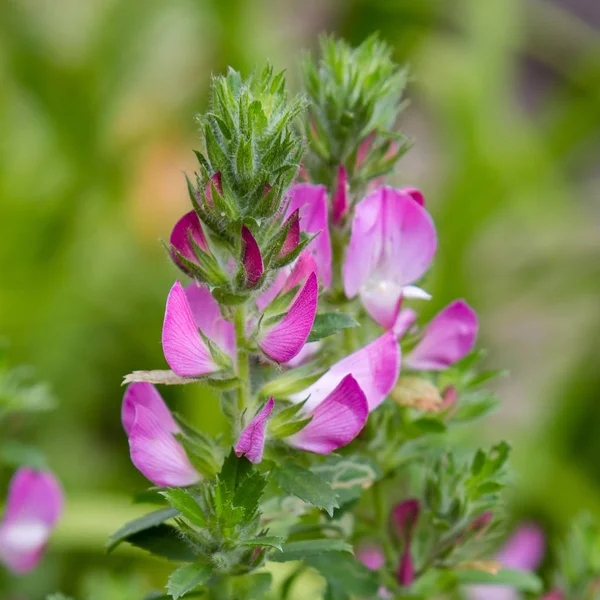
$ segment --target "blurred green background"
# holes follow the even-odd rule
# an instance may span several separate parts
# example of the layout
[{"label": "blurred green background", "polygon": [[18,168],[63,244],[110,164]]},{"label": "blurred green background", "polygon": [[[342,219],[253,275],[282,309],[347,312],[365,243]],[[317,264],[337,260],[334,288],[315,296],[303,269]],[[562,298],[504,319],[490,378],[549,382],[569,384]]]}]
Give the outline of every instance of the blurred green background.
[{"label": "blurred green background", "polygon": [[[115,0],[0,0],[0,334],[12,340],[11,361],[31,364],[51,385],[60,403],[58,410],[19,424],[11,434],[42,446],[68,493],[67,511],[43,564],[34,575],[18,580],[0,573],[0,598],[40,598],[54,589],[99,600],[137,600],[151,585],[162,587],[167,572],[161,564],[124,548],[107,557],[102,548],[108,534],[141,511],[128,497],[146,484],[129,462],[127,443],[120,425],[121,377],[135,368],[163,368],[160,334],[165,296],[177,274],[159,243],[188,204],[182,172],[194,167],[192,148],[199,146],[193,115],[204,108],[209,75],[231,65],[246,72],[268,59],[278,68],[287,68],[292,86],[297,88],[297,65],[301,50],[315,48],[319,32],[334,32],[357,44],[375,30],[395,48],[396,59],[411,66],[410,103],[399,125],[416,143],[393,180],[422,188],[439,229],[440,249],[427,287],[435,297],[428,309],[432,313],[457,296],[467,298],[481,315],[480,346],[489,348],[488,366],[509,368],[511,375],[498,386],[505,402],[501,411],[473,436],[492,440],[504,436],[514,443],[515,489],[510,501],[514,519],[536,518],[553,534],[561,532],[572,515],[585,507],[600,516],[600,203],[600,3],[592,0]],[[220,427],[215,401],[193,389],[177,389],[164,394],[210,431]]]}]

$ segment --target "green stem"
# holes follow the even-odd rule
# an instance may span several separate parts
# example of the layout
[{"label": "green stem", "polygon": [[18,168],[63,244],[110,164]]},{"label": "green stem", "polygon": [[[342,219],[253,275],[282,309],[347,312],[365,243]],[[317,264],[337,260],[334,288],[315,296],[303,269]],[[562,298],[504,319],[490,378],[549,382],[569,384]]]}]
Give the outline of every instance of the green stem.
[{"label": "green stem", "polygon": [[389,564],[393,564],[395,559],[395,555],[388,533],[388,513],[381,485],[375,482],[371,489],[374,514],[376,526],[383,548],[386,559]]},{"label": "green stem", "polygon": [[246,339],[245,335],[246,323],[246,311],[244,305],[240,305],[237,309],[234,316],[234,320],[236,336],[237,354],[237,375],[240,380],[240,384],[237,390],[237,405],[240,418],[240,427],[241,425],[241,416],[244,410],[248,407],[250,382],[249,379],[249,356],[246,350]]}]

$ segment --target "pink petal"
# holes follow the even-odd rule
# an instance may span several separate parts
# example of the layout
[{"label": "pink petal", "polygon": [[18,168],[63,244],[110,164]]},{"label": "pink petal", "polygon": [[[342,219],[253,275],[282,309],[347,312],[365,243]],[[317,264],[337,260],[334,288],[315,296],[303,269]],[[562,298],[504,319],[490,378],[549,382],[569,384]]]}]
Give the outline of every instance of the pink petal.
[{"label": "pink petal", "polygon": [[[350,243],[348,248],[343,270],[345,293],[350,298],[355,297],[361,288],[376,288],[382,281],[402,287],[411,284],[422,276],[427,270],[434,256],[437,244],[437,239],[434,224],[426,210],[413,200],[409,194],[387,186],[383,186],[376,189],[357,205],[353,223]],[[389,294],[391,299],[399,295],[397,289],[394,294]]]},{"label": "pink petal", "polygon": [[540,527],[531,523],[520,526],[503,547],[497,557],[501,564],[506,568],[531,571],[535,570],[540,564],[545,553],[545,537]]},{"label": "pink petal", "polygon": [[410,309],[401,310],[393,327],[393,331],[398,339],[402,338],[414,323],[417,318],[417,314],[414,310]]},{"label": "pink petal", "polygon": [[247,287],[252,288],[258,284],[262,276],[264,268],[260,249],[253,235],[247,227],[243,225],[241,233],[243,244],[243,248],[242,261],[246,276]]},{"label": "pink petal", "polygon": [[306,427],[290,438],[289,443],[297,448],[321,454],[327,454],[351,442],[359,433],[362,429],[368,416],[368,405],[366,397],[355,378],[350,375],[346,375],[328,397],[312,411],[312,419]]},{"label": "pink petal", "polygon": [[265,429],[266,423],[274,407],[274,400],[272,396],[264,407],[243,430],[235,447],[235,452],[238,457],[244,455],[251,463],[260,463],[263,456],[265,441]]},{"label": "pink petal", "polygon": [[295,249],[296,249],[300,241],[300,226],[299,209],[297,209],[287,219],[283,226],[285,228],[289,224],[289,228],[283,245],[278,255],[278,258],[282,258]]},{"label": "pink petal", "polygon": [[[190,261],[196,263],[198,262],[188,235],[189,234],[195,242],[204,252],[209,253],[209,248],[198,217],[194,210],[186,214],[177,222],[172,231],[170,238],[170,245],[174,248],[184,257]],[[181,268],[185,270],[175,252],[172,249],[171,254],[173,259]]]},{"label": "pink petal", "polygon": [[233,323],[225,320],[221,312],[219,305],[213,297],[207,287],[194,282],[185,287],[185,294],[195,322],[196,327],[201,330],[204,334],[214,342],[233,359],[235,359],[236,353],[235,330]]},{"label": "pink petal", "polygon": [[209,182],[205,188],[205,195],[206,201],[210,206],[214,206],[214,201],[212,197],[212,188],[211,183],[214,184],[216,191],[217,189],[218,194],[223,195],[222,184],[222,177],[220,171],[212,175]]},{"label": "pink petal", "polygon": [[267,356],[278,362],[287,362],[297,355],[305,344],[313,325],[316,313],[318,300],[318,285],[316,275],[314,271],[308,278],[305,284],[298,294],[285,316],[271,328],[262,333],[258,343]]},{"label": "pink petal", "polygon": [[371,145],[375,137],[375,132],[371,132],[359,146],[356,158],[356,169],[360,168],[367,158]]},{"label": "pink petal", "polygon": [[166,361],[176,374],[183,377],[190,376],[200,376],[217,371],[218,367],[212,358],[209,350],[199,333],[184,290],[178,280],[171,289],[167,301],[162,333],[162,345]]},{"label": "pink petal", "polygon": [[384,329],[389,330],[393,328],[398,316],[402,302],[402,298],[403,288],[400,284],[390,280],[382,280],[373,284],[362,286],[359,293],[362,302],[369,315]]},{"label": "pink petal", "polygon": [[291,290],[295,287],[301,284],[313,273],[317,273],[317,264],[312,254],[307,251],[303,251],[298,258],[290,274],[282,287],[281,292],[285,293]]},{"label": "pink petal", "polygon": [[475,343],[478,327],[477,315],[469,305],[463,300],[457,300],[446,307],[425,327],[422,339],[406,358],[406,363],[411,369],[420,370],[442,370],[460,360],[471,351]]},{"label": "pink petal", "polygon": [[49,538],[63,511],[63,493],[60,485],[52,473],[35,471],[28,468],[20,468],[12,478],[9,489],[5,513],[0,524],[0,560],[11,570],[16,573],[25,573],[31,571],[40,560]]},{"label": "pink petal", "polygon": [[322,341],[316,341],[314,342],[307,342],[303,347],[299,353],[292,359],[286,363],[286,367],[294,368],[299,366],[307,362],[319,351],[322,346]]},{"label": "pink petal", "polygon": [[138,406],[143,406],[153,413],[164,426],[164,427],[170,431],[178,432],[179,430],[167,406],[159,393],[152,384],[143,382],[136,382],[128,386],[125,392],[123,400],[121,414],[123,426],[128,436],[131,432],[136,416],[136,411]]},{"label": "pink petal", "polygon": [[380,546],[372,545],[364,545],[357,548],[356,555],[357,559],[365,565],[368,569],[376,571],[380,569],[386,562],[384,553]]},{"label": "pink petal", "polygon": [[403,187],[400,191],[405,193],[411,196],[415,202],[417,202],[420,206],[424,206],[425,202],[424,197],[422,192],[416,188],[408,187]]},{"label": "pink petal", "polygon": [[369,406],[369,411],[374,410],[385,398],[397,382],[400,369],[400,349],[393,333],[388,332],[361,349],[346,357],[334,365],[318,380],[305,390],[292,396],[291,400],[299,402],[309,397],[306,406],[307,411],[317,406],[331,393],[341,379],[351,373],[366,396]]},{"label": "pink petal", "polygon": [[347,196],[348,190],[348,179],[346,170],[343,165],[338,165],[338,171],[337,186],[333,198],[333,220],[336,225],[346,213],[348,210],[348,200]]},{"label": "pink petal", "polygon": [[[181,432],[172,417],[165,419],[164,408],[164,402],[158,403],[154,400],[150,404],[146,402],[138,402],[133,405],[135,409],[135,417],[128,433],[131,459],[136,468],[146,477],[157,486],[178,487],[191,485],[199,481],[200,476],[191,463],[184,449],[174,435]],[[132,386],[145,384],[132,384],[125,394],[124,403],[128,401],[128,395]],[[144,395],[135,393],[136,398]]]},{"label": "pink petal", "polygon": [[331,244],[328,223],[327,190],[323,185],[298,184],[291,187],[289,195],[290,200],[286,213],[290,216],[295,210],[300,209],[301,229],[309,234],[320,234],[309,244],[308,248],[314,256],[318,266],[318,275],[324,286],[328,287],[331,282]]}]

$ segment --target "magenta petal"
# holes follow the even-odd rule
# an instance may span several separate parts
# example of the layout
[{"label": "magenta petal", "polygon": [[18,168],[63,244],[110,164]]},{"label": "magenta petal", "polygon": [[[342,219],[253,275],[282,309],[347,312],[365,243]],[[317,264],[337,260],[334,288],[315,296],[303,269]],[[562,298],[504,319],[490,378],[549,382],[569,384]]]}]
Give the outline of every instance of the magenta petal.
[{"label": "magenta petal", "polygon": [[263,274],[264,268],[260,249],[253,235],[247,227],[243,225],[241,233],[243,245],[242,261],[246,277],[246,283],[249,288],[255,287],[259,282]]},{"label": "magenta petal", "polygon": [[11,570],[16,573],[25,573],[31,571],[37,564],[41,558],[49,537],[63,511],[63,493],[60,485],[52,473],[35,471],[24,467],[15,472],[10,484],[5,513],[0,524],[0,560]]},{"label": "magenta petal", "polygon": [[286,214],[290,215],[299,208],[301,229],[309,234],[318,234],[307,247],[314,256],[318,266],[318,272],[319,278],[324,286],[328,287],[331,282],[331,243],[328,222],[327,191],[323,185],[297,184],[290,189],[289,198],[289,203]]},{"label": "magenta petal", "polygon": [[394,507],[392,514],[400,538],[407,544],[408,544],[418,520],[420,512],[420,502],[416,499],[409,499]]},{"label": "magenta petal", "polygon": [[265,429],[266,423],[274,407],[274,400],[272,396],[264,407],[243,430],[235,447],[235,452],[238,457],[244,455],[251,463],[260,463],[263,456],[265,441]]},{"label": "magenta petal", "polygon": [[338,165],[338,171],[337,186],[333,198],[333,220],[336,225],[346,213],[348,209],[348,200],[347,196],[348,190],[348,179],[346,170],[343,165]]},{"label": "magenta petal", "polygon": [[[194,210],[186,214],[177,222],[172,231],[170,238],[170,244],[176,250],[185,258],[194,263],[198,262],[191,243],[189,239],[190,234],[194,241],[204,252],[208,253],[209,249],[198,217]],[[173,249],[171,253],[173,259],[181,268],[185,269]]]},{"label": "magenta petal", "polygon": [[355,378],[348,374],[327,397],[312,412],[312,419],[306,427],[290,438],[289,443],[300,449],[321,454],[327,454],[351,442],[362,429],[367,419],[369,410],[366,397]]},{"label": "magenta petal", "polygon": [[290,252],[297,248],[300,241],[300,226],[299,209],[296,209],[287,219],[283,226],[284,228],[290,225],[282,247],[278,255],[278,258],[284,257]]},{"label": "magenta petal", "polygon": [[213,360],[209,350],[199,333],[184,290],[178,280],[171,289],[167,301],[162,333],[162,345],[166,361],[176,374],[183,377],[190,376],[201,376],[218,370],[218,367]]},{"label": "magenta petal", "polygon": [[196,327],[202,331],[202,333],[212,340],[234,360],[236,355],[235,329],[233,323],[224,319],[219,306],[207,287],[194,282],[185,287],[185,294],[195,322]]},{"label": "magenta petal", "polygon": [[420,370],[442,370],[460,360],[471,351],[475,343],[478,327],[477,315],[469,305],[463,300],[457,300],[446,307],[425,327],[422,339],[406,358],[406,363],[411,369]]},{"label": "magenta petal", "polygon": [[138,406],[143,406],[150,410],[167,429],[171,431],[178,431],[178,428],[167,406],[159,393],[152,384],[143,382],[139,382],[128,385],[123,400],[121,414],[123,426],[128,436],[131,432],[136,416],[136,411]]},{"label": "magenta petal", "polygon": [[309,397],[305,407],[309,410],[317,406],[335,387],[342,378],[349,374],[353,375],[366,396],[370,411],[374,410],[385,398],[397,382],[400,369],[400,348],[392,332],[388,332],[361,349],[346,357],[331,367],[320,379],[303,391],[291,397],[295,401],[301,401]]},{"label": "magenta petal", "polygon": [[[178,487],[191,485],[199,481],[200,476],[191,463],[183,447],[173,435],[181,432],[172,417],[165,419],[164,410],[156,404],[151,406],[141,403],[135,403],[135,418],[128,434],[129,440],[131,460],[138,470],[153,483],[158,486]],[[124,404],[127,399],[128,390],[125,397]]]},{"label": "magenta petal", "polygon": [[305,344],[313,325],[316,313],[318,300],[318,285],[316,275],[314,271],[309,277],[284,317],[272,327],[263,332],[258,342],[261,349],[272,359],[278,362],[287,362],[297,355]]},{"label": "magenta petal", "polygon": [[408,544],[401,557],[397,572],[397,577],[398,583],[402,586],[411,586],[415,577],[415,572],[409,546]]},{"label": "magenta petal", "polygon": [[420,206],[424,206],[425,202],[424,197],[422,192],[416,188],[408,187],[404,187],[399,191],[406,193],[412,197]]},{"label": "magenta petal", "polygon": [[402,338],[414,323],[417,318],[417,314],[414,310],[410,309],[401,310],[393,327],[393,331],[397,338]]},{"label": "magenta petal", "polygon": [[347,252],[343,270],[345,293],[351,299],[363,288],[376,290],[383,281],[387,285],[390,298],[395,299],[400,295],[399,290],[420,278],[428,269],[436,250],[437,242],[435,227],[429,214],[408,193],[383,185],[370,194],[357,205],[353,222],[350,242]]}]

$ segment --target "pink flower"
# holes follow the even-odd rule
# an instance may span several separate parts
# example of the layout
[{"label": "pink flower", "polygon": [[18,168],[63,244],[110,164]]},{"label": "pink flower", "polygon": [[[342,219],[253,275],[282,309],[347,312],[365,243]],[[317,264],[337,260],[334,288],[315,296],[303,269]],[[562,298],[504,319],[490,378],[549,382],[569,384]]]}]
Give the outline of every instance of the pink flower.
[{"label": "pink flower", "polygon": [[404,545],[397,572],[397,579],[400,585],[404,586],[408,586],[412,585],[415,575],[415,571],[411,551],[411,547],[413,534],[416,527],[420,511],[420,504],[418,500],[414,499],[409,499],[396,506],[393,510],[392,515],[398,531],[399,536]]},{"label": "pink flower", "polygon": [[63,494],[60,485],[52,473],[45,471],[36,471],[22,466],[15,474],[10,483],[5,512],[0,527],[0,560],[12,571],[19,574],[33,570],[41,559],[51,533],[55,527],[63,511]]},{"label": "pink flower", "polygon": [[437,245],[436,231],[430,215],[410,194],[387,186],[381,186],[370,194],[357,205],[349,245],[343,270],[345,292],[348,298],[353,298],[358,294],[370,315],[385,329],[392,329],[396,321],[403,297],[429,298],[428,294],[412,284],[423,276],[431,264]]},{"label": "pink flower", "polygon": [[[420,340],[411,352],[405,357],[405,364],[410,368],[416,370],[443,370],[462,359],[473,349],[478,331],[478,318],[474,310],[463,300],[455,300],[434,317],[424,329]],[[409,309],[401,311],[394,327],[396,334],[401,336],[412,323],[417,315]]]},{"label": "pink flower", "polygon": [[281,259],[291,252],[296,249],[300,241],[300,224],[299,209],[296,209],[286,220],[282,228],[288,227],[286,237],[277,258]]},{"label": "pink flower", "polygon": [[187,273],[188,271],[180,259],[178,253],[185,259],[193,263],[198,264],[194,247],[194,244],[205,253],[209,253],[209,248],[199,219],[195,211],[192,210],[183,216],[176,224],[173,229],[170,237],[171,255],[175,263],[183,270]]},{"label": "pink flower", "polygon": [[311,410],[305,412],[312,420],[299,432],[288,439],[288,443],[296,448],[320,454],[328,454],[351,442],[363,428],[368,416],[368,405],[366,396],[355,378],[351,375],[346,375],[331,392],[324,397],[319,398],[318,404]]},{"label": "pink flower", "polygon": [[376,571],[380,569],[385,563],[385,557],[381,547],[373,544],[363,544],[357,549],[356,554],[357,559],[365,565],[368,569]]},{"label": "pink flower", "polygon": [[162,345],[166,361],[174,372],[181,377],[197,377],[218,371],[220,368],[215,362],[206,343],[200,334],[198,329],[231,357],[235,357],[235,336],[233,324],[223,319],[219,306],[206,287],[191,284],[184,290],[178,280],[171,289],[167,301],[162,334]]},{"label": "pink flower", "polygon": [[339,165],[338,169],[337,186],[332,201],[332,215],[334,224],[339,223],[342,218],[348,211],[348,179],[346,170],[343,165]]},{"label": "pink flower", "polygon": [[148,383],[133,383],[127,387],[122,404],[122,423],[129,440],[131,460],[138,470],[155,485],[163,487],[176,487],[187,486],[197,483],[200,479],[200,475],[192,465],[182,445],[174,436],[181,431],[159,393],[153,385]]},{"label": "pink flower", "polygon": [[260,463],[263,455],[265,440],[265,428],[266,424],[275,404],[272,396],[260,412],[257,414],[243,430],[235,447],[235,452],[238,457],[244,455],[251,463]]},{"label": "pink flower", "polygon": [[[284,317],[272,326],[261,329],[258,339],[258,345],[267,356],[277,362],[286,362],[297,356],[304,346],[312,328],[317,310],[318,298],[318,286],[316,273],[312,272],[295,298]],[[285,284],[290,285],[292,290],[295,285],[294,280]]]},{"label": "pink flower", "polygon": [[257,286],[261,279],[264,271],[263,262],[260,249],[253,235],[247,227],[243,225],[241,232],[243,247],[242,262],[245,274],[246,286],[251,289]]},{"label": "pink flower", "polygon": [[308,398],[305,408],[311,409],[317,406],[338,384],[343,377],[350,374],[354,377],[367,399],[369,411],[374,410],[385,398],[397,382],[400,369],[400,351],[399,346],[392,332],[388,332],[364,347],[336,363],[320,378],[305,390],[293,396],[291,400],[299,402]]},{"label": "pink flower", "polygon": [[324,286],[328,287],[331,282],[331,244],[328,223],[327,190],[323,185],[298,184],[290,187],[289,202],[286,212],[286,216],[290,216],[299,209],[300,229],[311,235],[318,234],[309,244],[308,249],[313,255],[318,266],[318,277]]}]

